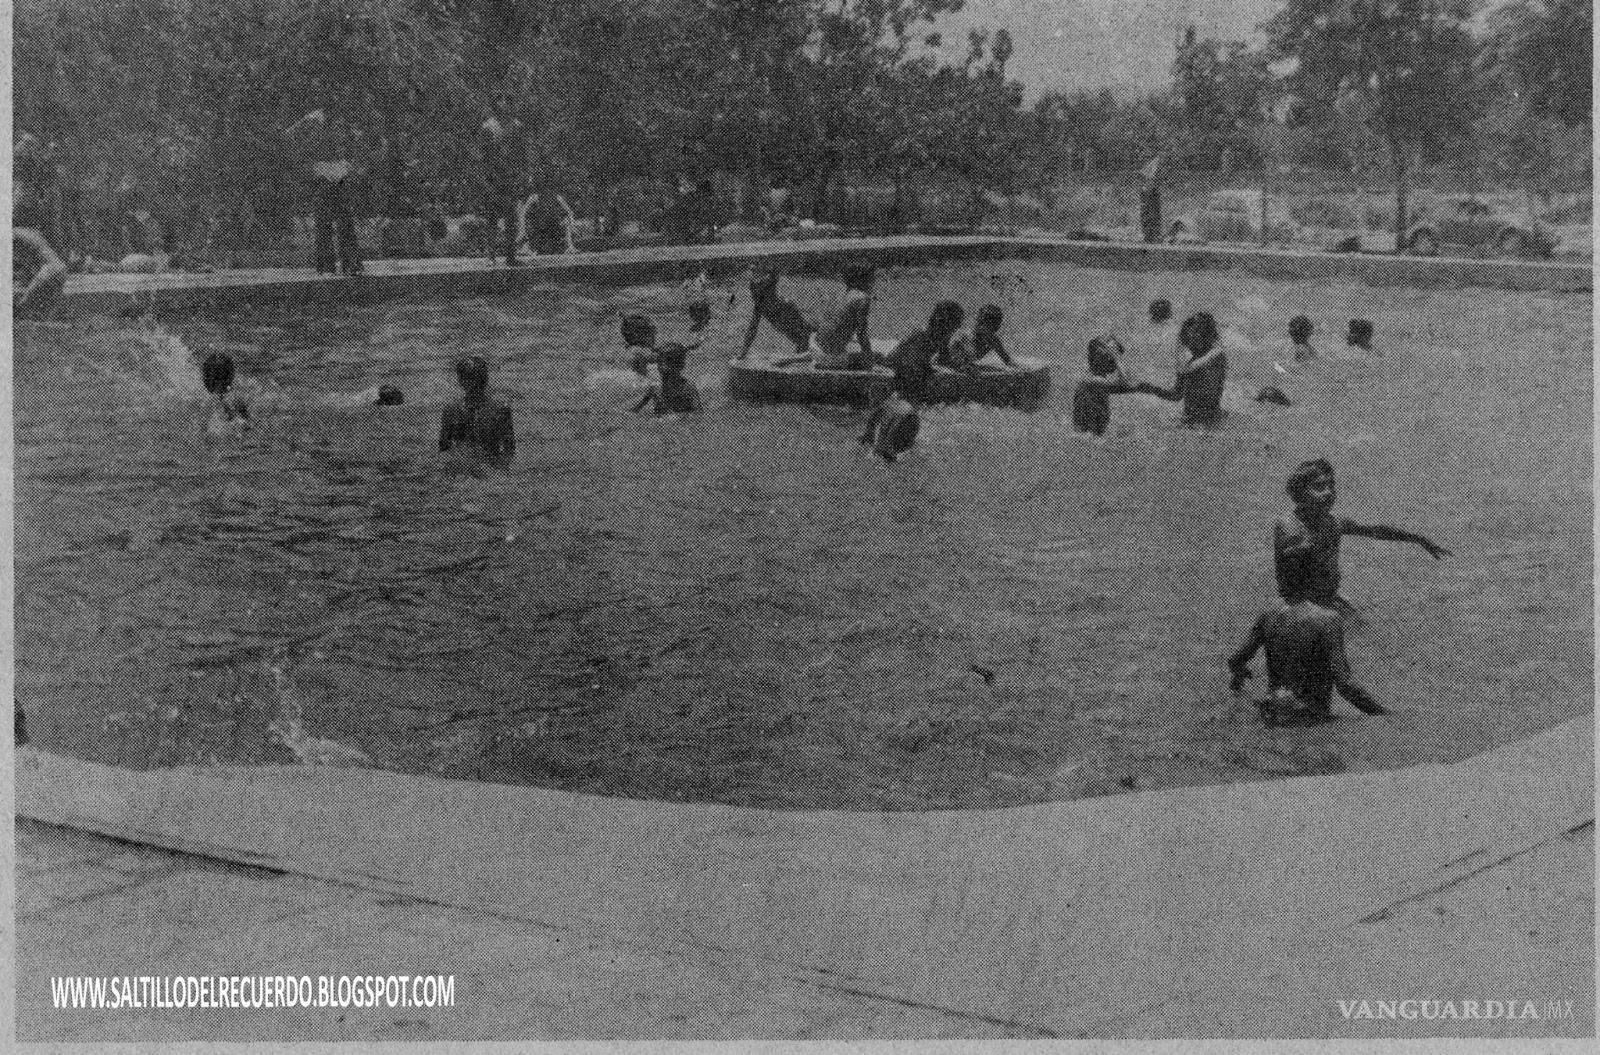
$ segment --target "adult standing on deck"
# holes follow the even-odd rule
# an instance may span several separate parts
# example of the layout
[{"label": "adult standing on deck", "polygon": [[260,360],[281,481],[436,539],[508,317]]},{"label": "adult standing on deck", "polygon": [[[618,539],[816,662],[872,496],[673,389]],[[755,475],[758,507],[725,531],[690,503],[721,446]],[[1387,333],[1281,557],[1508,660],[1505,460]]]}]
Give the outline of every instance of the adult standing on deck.
[{"label": "adult standing on deck", "polygon": [[333,126],[325,110],[320,109],[308,113],[290,125],[285,134],[303,153],[307,167],[313,199],[315,234],[314,268],[320,273],[360,274],[364,269],[349,190],[352,168],[340,129]]},{"label": "adult standing on deck", "polygon": [[1162,202],[1160,184],[1162,165],[1162,158],[1158,154],[1148,162],[1142,172],[1144,181],[1140,194],[1140,221],[1144,243],[1153,244],[1162,242]]},{"label": "adult standing on deck", "polygon": [[[499,225],[503,231],[503,254],[506,267],[518,265],[517,248],[519,237],[518,201],[520,197],[519,174],[511,131],[492,112],[479,128],[479,138],[485,194],[485,218],[491,225]],[[514,130],[516,122],[511,121]]]}]

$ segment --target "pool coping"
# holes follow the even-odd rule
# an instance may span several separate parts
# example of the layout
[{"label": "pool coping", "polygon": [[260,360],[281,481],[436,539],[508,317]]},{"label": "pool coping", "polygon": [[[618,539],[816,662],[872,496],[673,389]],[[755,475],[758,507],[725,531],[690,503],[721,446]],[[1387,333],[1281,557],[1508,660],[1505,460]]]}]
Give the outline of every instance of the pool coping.
[{"label": "pool coping", "polygon": [[681,280],[705,271],[714,277],[763,266],[792,270],[835,270],[847,264],[915,266],[955,261],[1013,259],[1054,261],[1076,266],[1138,271],[1235,270],[1270,279],[1351,278],[1371,284],[1453,288],[1478,287],[1550,292],[1592,292],[1593,263],[1498,260],[1319,252],[1216,245],[1193,246],[1071,240],[1036,236],[901,236],[880,238],[760,242],[638,249],[532,257],[516,268],[483,259],[372,260],[360,276],[319,275],[309,269],[265,269],[191,273],[74,275],[68,280],[60,307],[79,314],[222,308],[262,303],[359,301],[394,296],[476,296],[504,294],[542,284],[591,283],[599,285]]},{"label": "pool coping", "polygon": [[[1486,872],[1594,824],[1594,716],[1586,715],[1456,764],[1154,792],[992,810],[915,813],[788,811],[605,798],[529,787],[462,782],[368,770],[286,766],[201,767],[135,772],[20,748],[15,772],[18,816],[129,842],[354,887],[418,907],[441,906],[570,930],[687,962],[699,954],[749,963],[778,978],[1019,1025],[1046,1035],[1115,1036],[1164,1007],[1228,1007],[1248,1017],[1249,997],[1283,975],[1335,960],[1368,971],[1404,970],[1421,985],[1470,963],[1484,995],[1500,996],[1497,978],[1568,985],[1592,999],[1593,982],[1541,961],[1541,948],[1510,949],[1487,935],[1466,947],[1432,911],[1407,912]],[[1450,901],[1455,924],[1496,911],[1481,891]],[[1322,1002],[1370,994],[1334,992],[1310,976],[1296,982]],[[1593,919],[1572,918],[1565,941],[1592,939]]]}]

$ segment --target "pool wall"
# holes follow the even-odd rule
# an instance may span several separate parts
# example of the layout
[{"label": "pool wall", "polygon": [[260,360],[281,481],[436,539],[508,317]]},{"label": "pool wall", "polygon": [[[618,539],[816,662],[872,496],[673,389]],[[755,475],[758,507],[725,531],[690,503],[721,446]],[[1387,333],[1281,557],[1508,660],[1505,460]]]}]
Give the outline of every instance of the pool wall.
[{"label": "pool wall", "polygon": [[795,273],[835,272],[849,265],[916,266],[956,261],[1016,259],[1059,262],[1067,266],[1137,271],[1234,271],[1272,279],[1356,279],[1375,286],[1480,287],[1561,293],[1593,290],[1593,268],[1591,263],[1406,257],[1211,246],[1148,245],[1106,242],[1077,242],[1037,237],[908,237],[773,242],[643,249],[532,258],[525,265],[511,269],[483,259],[373,260],[361,277],[331,277],[295,270],[76,276],[69,281],[59,314],[140,314],[154,309],[179,310],[279,302],[346,302],[402,296],[447,297],[498,295],[549,283],[632,284],[683,280],[704,271],[716,278],[755,267],[774,267]]}]

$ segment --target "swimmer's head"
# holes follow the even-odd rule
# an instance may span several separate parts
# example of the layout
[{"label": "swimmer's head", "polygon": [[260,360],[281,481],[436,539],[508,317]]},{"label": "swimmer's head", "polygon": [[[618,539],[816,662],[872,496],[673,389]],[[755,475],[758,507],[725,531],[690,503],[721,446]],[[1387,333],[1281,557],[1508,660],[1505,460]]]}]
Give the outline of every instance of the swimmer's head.
[{"label": "swimmer's head", "polygon": [[488,383],[488,365],[482,357],[475,356],[458,360],[455,365],[458,380],[463,391],[470,395],[481,395],[486,391]]},{"label": "swimmer's head", "polygon": [[1347,337],[1347,345],[1364,349],[1369,348],[1374,335],[1374,325],[1370,320],[1360,319],[1350,319]]},{"label": "swimmer's head", "polygon": [[395,386],[385,384],[379,386],[375,402],[376,406],[396,406],[404,403],[404,393]]},{"label": "swimmer's head", "polygon": [[686,365],[689,349],[683,345],[675,342],[668,342],[659,349],[656,360],[658,369],[662,375],[681,374]]},{"label": "swimmer's head", "polygon": [[844,281],[847,289],[871,293],[876,279],[875,267],[870,266],[864,266],[853,269],[845,274]]},{"label": "swimmer's head", "polygon": [[630,313],[621,318],[621,334],[626,344],[631,347],[654,347],[657,337],[656,330],[650,319],[642,314]]},{"label": "swimmer's head", "polygon": [[960,328],[965,318],[964,309],[956,301],[940,301],[929,314],[928,329],[931,333],[952,334]]},{"label": "swimmer's head", "polygon": [[1305,315],[1299,315],[1290,320],[1288,327],[1288,332],[1292,341],[1297,344],[1306,344],[1310,339],[1314,329],[1312,322]]},{"label": "swimmer's head", "polygon": [[205,357],[201,364],[201,373],[203,385],[209,393],[219,396],[224,395],[231,389],[235,376],[235,365],[231,356],[221,352],[212,352]]},{"label": "swimmer's head", "polygon": [[996,304],[986,304],[978,313],[975,324],[977,329],[993,332],[1000,329],[1004,319],[1004,311]]},{"label": "swimmer's head", "polygon": [[1097,376],[1105,376],[1114,373],[1118,366],[1118,359],[1124,349],[1114,336],[1107,334],[1098,336],[1091,340],[1088,345],[1086,358],[1090,372]]},{"label": "swimmer's head", "polygon": [[1166,299],[1156,299],[1149,306],[1150,321],[1157,324],[1166,322],[1171,319],[1173,311],[1171,302]]},{"label": "swimmer's head", "polygon": [[1216,322],[1212,315],[1206,312],[1198,312],[1188,317],[1181,326],[1178,341],[1196,355],[1204,354],[1212,350],[1218,343],[1220,336]]},{"label": "swimmer's head", "polygon": [[1285,490],[1297,506],[1326,507],[1331,506],[1337,497],[1336,475],[1330,462],[1321,458],[1301,462],[1287,480]]},{"label": "swimmer's head", "polygon": [[686,311],[695,330],[702,330],[709,324],[712,316],[710,304],[705,299],[697,299],[690,302],[686,307]]}]

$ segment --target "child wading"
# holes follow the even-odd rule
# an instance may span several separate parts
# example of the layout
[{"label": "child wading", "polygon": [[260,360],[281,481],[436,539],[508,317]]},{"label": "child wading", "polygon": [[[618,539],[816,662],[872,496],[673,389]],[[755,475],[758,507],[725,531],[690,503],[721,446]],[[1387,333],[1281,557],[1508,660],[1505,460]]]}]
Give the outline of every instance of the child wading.
[{"label": "child wading", "polygon": [[1307,600],[1328,609],[1348,613],[1354,609],[1339,593],[1341,582],[1340,543],[1344,535],[1416,543],[1437,560],[1451,553],[1425,536],[1387,525],[1368,525],[1331,514],[1338,493],[1333,466],[1323,458],[1302,462],[1285,484],[1294,507],[1277,521],[1274,533],[1275,574],[1280,595],[1289,603]]},{"label": "child wading", "polygon": [[1219,347],[1220,335],[1214,318],[1209,313],[1201,312],[1189,316],[1182,325],[1179,336],[1180,349],[1174,389],[1183,406],[1182,421],[1186,426],[1209,427],[1216,425],[1225,417],[1221,402],[1225,387],[1227,371],[1226,353]]},{"label": "child wading", "polygon": [[1258,617],[1247,639],[1229,660],[1232,690],[1237,693],[1252,675],[1249,665],[1258,651],[1265,649],[1270,694],[1259,704],[1264,719],[1271,725],[1329,720],[1331,700],[1335,690],[1365,714],[1383,714],[1387,711],[1355,680],[1347,659],[1343,621],[1337,613],[1306,599],[1295,603],[1280,605]]},{"label": "child wading", "polygon": [[463,399],[444,408],[442,416],[439,443],[440,450],[446,452],[461,447],[474,450],[490,461],[507,462],[514,453],[515,445],[512,417],[509,408],[490,399],[488,395],[488,366],[482,358],[475,356],[456,362],[456,373],[463,392]]}]

